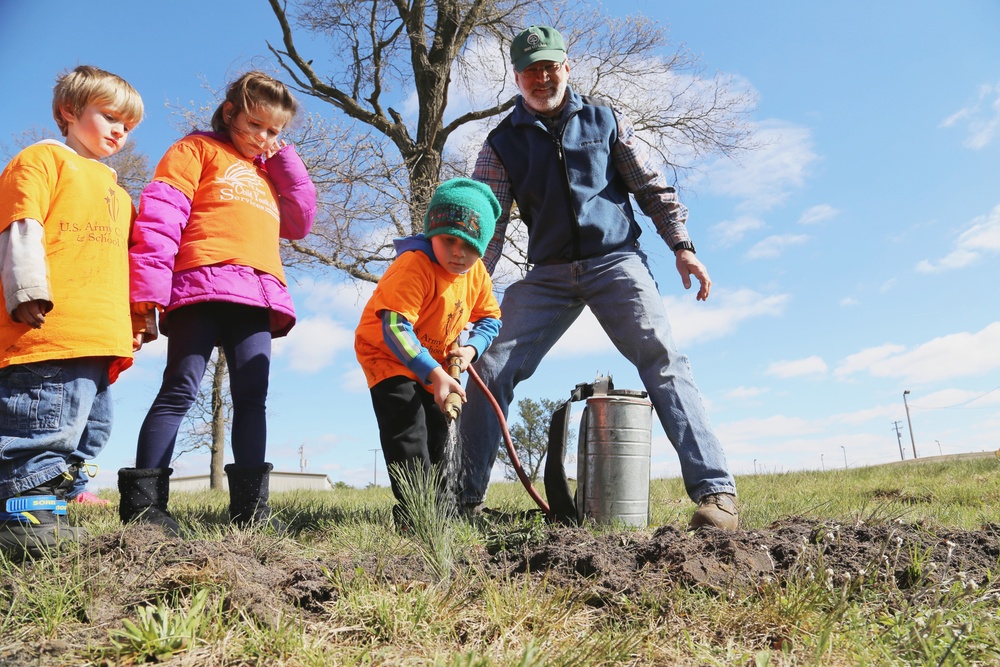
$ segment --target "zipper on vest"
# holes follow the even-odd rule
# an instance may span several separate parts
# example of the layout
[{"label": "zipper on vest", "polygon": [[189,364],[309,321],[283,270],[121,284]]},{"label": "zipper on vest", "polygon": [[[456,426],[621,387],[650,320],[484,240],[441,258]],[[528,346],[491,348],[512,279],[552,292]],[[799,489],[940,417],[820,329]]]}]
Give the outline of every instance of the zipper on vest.
[{"label": "zipper on vest", "polygon": [[571,224],[572,250],[572,255],[571,260],[575,261],[579,259],[581,255],[580,240],[580,227],[577,212],[573,209],[572,202],[572,188],[569,176],[563,148],[562,138],[566,128],[577,112],[573,112],[561,125],[558,132],[558,136],[552,135],[556,148],[558,161],[562,167],[562,174],[564,179],[567,202],[567,208],[570,214]]}]

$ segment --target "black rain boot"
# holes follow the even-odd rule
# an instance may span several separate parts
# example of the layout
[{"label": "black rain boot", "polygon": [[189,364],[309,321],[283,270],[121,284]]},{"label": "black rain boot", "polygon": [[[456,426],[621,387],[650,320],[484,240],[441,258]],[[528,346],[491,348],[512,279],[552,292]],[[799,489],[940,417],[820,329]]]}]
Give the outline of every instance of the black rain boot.
[{"label": "black rain boot", "polygon": [[234,464],[228,464],[224,468],[228,478],[230,497],[230,519],[239,528],[262,525],[268,526],[280,534],[290,533],[288,526],[273,516],[269,504],[269,475],[273,468],[272,464],[265,463],[258,467],[239,467]]},{"label": "black rain boot", "polygon": [[123,524],[135,523],[147,523],[161,526],[167,534],[176,537],[183,537],[180,526],[167,510],[169,495],[169,478],[173,471],[169,468],[140,469],[132,468],[119,469],[118,487],[121,495],[119,509],[119,514]]},{"label": "black rain boot", "polygon": [[13,560],[22,560],[26,557],[37,558],[87,537],[88,533],[84,528],[71,526],[66,516],[67,512],[66,494],[74,484],[73,472],[67,472],[16,496],[0,501],[0,551]]}]

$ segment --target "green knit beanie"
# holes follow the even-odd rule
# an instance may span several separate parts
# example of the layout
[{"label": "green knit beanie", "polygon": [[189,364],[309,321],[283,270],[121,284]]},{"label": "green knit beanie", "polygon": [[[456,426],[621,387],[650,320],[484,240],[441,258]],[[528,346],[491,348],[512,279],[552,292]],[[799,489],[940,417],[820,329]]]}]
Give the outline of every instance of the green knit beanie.
[{"label": "green knit beanie", "polygon": [[471,244],[482,258],[494,232],[497,219],[501,211],[500,205],[489,186],[477,181],[465,178],[456,178],[441,183],[433,194],[424,219],[424,236],[428,239],[439,234],[446,234],[460,238]]}]

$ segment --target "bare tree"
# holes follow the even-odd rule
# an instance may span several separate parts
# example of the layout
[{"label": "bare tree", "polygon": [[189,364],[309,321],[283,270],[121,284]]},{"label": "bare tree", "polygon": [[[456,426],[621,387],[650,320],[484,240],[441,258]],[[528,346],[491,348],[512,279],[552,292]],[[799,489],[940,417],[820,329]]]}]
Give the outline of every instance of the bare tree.
[{"label": "bare tree", "polygon": [[148,156],[139,150],[136,143],[128,142],[113,155],[101,161],[115,170],[118,176],[118,182],[128,193],[136,207],[138,207],[141,191],[150,182],[153,173],[151,169]]},{"label": "bare tree", "polygon": [[12,139],[10,144],[5,142],[0,145],[0,152],[5,163],[10,161],[20,150],[30,145],[46,139],[55,140],[59,140],[59,135],[46,128],[41,128],[37,126],[32,127],[19,133],[11,135]]},{"label": "bare tree", "polygon": [[[471,162],[487,130],[512,108],[516,92],[506,58],[511,38],[528,23],[528,17],[554,25],[567,37],[573,69],[572,85],[578,92],[606,97],[631,117],[641,137],[675,174],[694,167],[699,159],[710,154],[734,155],[754,145],[747,116],[756,100],[732,78],[703,76],[696,59],[681,48],[672,51],[663,26],[642,17],[611,18],[583,0],[444,0],[435,2],[396,0],[268,0],[282,30],[282,45],[267,44],[298,90],[332,106],[334,121],[301,145],[306,162],[317,175],[322,194],[322,213],[310,237],[289,246],[304,261],[342,270],[355,279],[375,282],[393,256],[391,238],[420,232],[427,201],[441,179],[470,172]],[[301,51],[296,42],[296,30],[326,41],[331,58],[325,67],[316,62],[316,53]],[[524,234],[514,223],[505,252],[512,264],[524,269]]]},{"label": "bare tree", "polygon": [[174,454],[174,461],[184,454],[208,448],[211,454],[210,475],[210,488],[219,489],[223,488],[225,446],[232,422],[232,401],[228,388],[228,370],[225,356],[221,347],[217,347],[215,355],[208,364],[197,398],[185,417],[184,423],[178,437],[178,446]]}]

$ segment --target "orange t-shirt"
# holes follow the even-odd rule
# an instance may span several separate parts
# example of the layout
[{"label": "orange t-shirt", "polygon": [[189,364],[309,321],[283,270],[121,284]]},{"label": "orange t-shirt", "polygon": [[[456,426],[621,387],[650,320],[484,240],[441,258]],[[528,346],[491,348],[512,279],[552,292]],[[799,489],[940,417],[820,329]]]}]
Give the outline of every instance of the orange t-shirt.
[{"label": "orange t-shirt", "polygon": [[500,309],[492,290],[492,281],[482,261],[478,261],[464,274],[453,274],[434,262],[423,251],[406,251],[396,258],[380,279],[374,293],[367,303],[356,331],[355,349],[370,388],[389,377],[405,376],[423,383],[424,379],[419,378],[400,362],[384,342],[381,315],[385,309],[400,313],[410,322],[418,339],[437,361],[444,362],[448,350],[467,324],[487,317],[500,319]]},{"label": "orange t-shirt", "polygon": [[94,356],[115,357],[108,372],[112,381],[132,363],[132,328],[129,305],[128,237],[136,212],[126,191],[117,184],[115,171],[100,162],[83,157],[63,144],[47,140],[24,149],[10,162],[0,177],[0,233],[15,221],[31,218],[43,225],[50,291],[53,306],[40,330],[12,321],[5,307],[0,319],[0,366]]},{"label": "orange t-shirt", "polygon": [[220,264],[233,264],[251,267],[270,274],[286,284],[279,251],[280,217],[277,192],[263,169],[257,163],[242,156],[231,144],[205,135],[194,134],[182,138],[170,147],[157,166],[154,179],[169,184],[184,194],[192,202],[190,218],[183,232],[174,266],[175,272],[198,267]]}]

